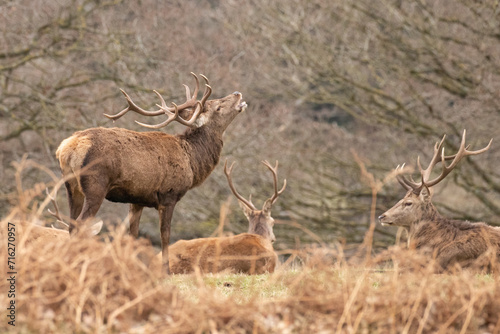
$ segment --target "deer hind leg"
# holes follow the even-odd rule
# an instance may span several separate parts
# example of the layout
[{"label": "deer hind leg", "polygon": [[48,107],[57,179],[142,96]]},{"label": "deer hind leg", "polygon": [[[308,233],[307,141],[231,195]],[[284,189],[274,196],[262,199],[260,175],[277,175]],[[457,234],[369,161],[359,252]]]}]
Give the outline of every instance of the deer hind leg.
[{"label": "deer hind leg", "polygon": [[128,218],[130,229],[130,234],[136,238],[138,237],[139,232],[139,228],[140,218],[144,207],[136,204],[130,204],[129,209]]},{"label": "deer hind leg", "polygon": [[70,215],[71,221],[69,222],[70,226],[70,230],[74,228],[74,224],[73,221],[77,219],[81,212],[83,207],[84,197],[83,193],[79,189],[78,184],[76,180],[69,180],[65,182],[65,187],[66,187],[69,206],[70,211]]},{"label": "deer hind leg", "polygon": [[[80,222],[84,221],[95,216],[97,213],[107,193],[107,182],[101,177],[93,175],[92,176],[86,175],[81,177],[80,182],[82,191],[84,198],[82,207],[81,211],[76,220]],[[69,233],[73,233],[74,227],[70,225]]]}]

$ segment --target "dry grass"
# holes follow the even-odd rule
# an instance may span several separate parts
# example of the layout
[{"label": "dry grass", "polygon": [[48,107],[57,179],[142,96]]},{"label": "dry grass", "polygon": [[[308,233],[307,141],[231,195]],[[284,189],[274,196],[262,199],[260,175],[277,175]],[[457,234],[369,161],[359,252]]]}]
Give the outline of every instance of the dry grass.
[{"label": "dry grass", "polygon": [[367,251],[371,245],[371,235],[367,236],[357,255],[347,261],[341,245],[330,247],[324,245],[286,252],[287,259],[273,274],[252,276],[238,275],[177,275],[166,278],[147,268],[155,253],[149,242],[130,238],[123,229],[113,231],[101,238],[72,238],[50,243],[27,242],[29,231],[16,231],[16,327],[8,325],[7,306],[11,299],[7,294],[7,224],[22,221],[33,222],[43,220],[40,215],[48,201],[39,200],[44,188],[40,186],[30,192],[23,190],[19,180],[19,204],[0,223],[0,274],[0,297],[1,313],[0,332],[29,333],[306,333],[500,333],[500,277],[492,275],[479,275],[457,269],[454,274],[432,274],[433,263],[397,246],[373,257]]},{"label": "dry grass", "polygon": [[[315,248],[294,253],[303,260],[301,265],[284,264],[274,274],[257,276],[231,275],[184,276],[180,275],[164,278],[148,270],[147,262],[154,254],[151,246],[143,240],[134,240],[121,231],[115,231],[103,240],[74,238],[51,244],[25,244],[23,236],[19,236],[16,255],[17,283],[16,289],[17,319],[15,328],[9,326],[3,314],[0,331],[27,333],[79,332],[86,333],[122,332],[133,333],[171,332],[176,333],[225,332],[231,333],[266,332],[285,333],[308,332],[425,333],[436,332],[447,333],[500,332],[500,281],[498,277],[461,272],[443,275],[431,274],[429,266],[415,255],[399,248],[375,258],[370,266],[353,265],[342,258],[341,249]],[[1,247],[0,268],[6,268],[6,248]],[[6,221],[1,221],[1,239],[6,240]],[[8,305],[7,293],[0,294],[0,305]],[[1,291],[7,291],[7,282],[4,278],[0,282]]]}]

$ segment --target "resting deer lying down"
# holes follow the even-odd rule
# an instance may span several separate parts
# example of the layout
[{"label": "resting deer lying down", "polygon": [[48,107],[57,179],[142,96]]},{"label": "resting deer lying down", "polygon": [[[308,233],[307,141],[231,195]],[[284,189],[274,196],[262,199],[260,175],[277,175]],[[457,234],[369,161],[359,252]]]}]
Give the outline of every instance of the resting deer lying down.
[{"label": "resting deer lying down", "polygon": [[[42,242],[43,243],[55,242],[61,240],[69,239],[70,235],[68,230],[60,229],[53,227],[46,227],[23,221],[21,221],[15,224],[22,239],[27,232],[29,234],[26,239],[26,244]],[[58,221],[60,223],[68,227],[69,227],[69,224],[65,223],[60,215],[58,207],[54,197],[51,196],[47,190],[47,194],[55,208],[55,212],[48,210]],[[102,228],[103,222],[99,221],[91,226],[86,230],[81,232],[85,232],[89,235],[97,235]]]},{"label": "resting deer lying down", "polygon": [[[286,179],[282,188],[278,192],[277,183],[277,173],[278,161],[274,168],[266,161],[262,162],[273,173],[274,187],[274,195],[265,201],[262,210],[258,210],[251,201],[244,198],[237,192],[232,183],[231,174],[234,163],[227,169],[227,160],[224,169],[231,190],[238,200],[249,222],[248,233],[244,233],[233,236],[224,237],[202,238],[190,240],[180,240],[169,247],[169,257],[171,273],[184,274],[193,272],[195,267],[199,268],[202,273],[211,273],[226,271],[250,274],[260,274],[274,271],[277,261],[277,256],[271,244],[276,240],[273,231],[274,220],[271,216],[271,208],[281,193],[286,189]],[[161,252],[158,256],[158,263],[161,258]]]},{"label": "resting deer lying down", "polygon": [[[445,156],[442,148],[445,138],[435,145],[434,154],[428,167],[424,171],[418,158],[417,164],[421,174],[421,182],[416,182],[399,174],[397,178],[400,184],[408,191],[404,198],[393,207],[379,217],[380,222],[384,225],[404,226],[408,231],[409,238],[408,242],[409,246],[435,257],[440,267],[438,270],[444,270],[457,263],[464,267],[474,266],[490,269],[490,265],[496,264],[500,258],[500,228],[490,226],[482,222],[474,223],[466,221],[454,220],[441,216],[431,202],[431,188],[445,178],[456,166],[460,160],[466,156],[479,154],[489,150],[492,140],[485,148],[475,151],[469,151],[465,144],[466,131],[464,130],[459,150],[455,155]],[[430,180],[431,170],[440,161],[442,165],[442,170],[439,176]],[[446,160],[453,160],[450,164],[446,166]]]},{"label": "resting deer lying down", "polygon": [[[26,243],[44,242],[42,243],[55,242],[61,240],[69,239],[70,235],[68,230],[60,229],[53,227],[46,227],[23,221],[16,223],[17,228],[21,237],[26,233],[30,233],[26,240]],[[88,234],[93,235],[97,235],[100,231],[102,227],[103,222],[101,221],[89,227]]]}]

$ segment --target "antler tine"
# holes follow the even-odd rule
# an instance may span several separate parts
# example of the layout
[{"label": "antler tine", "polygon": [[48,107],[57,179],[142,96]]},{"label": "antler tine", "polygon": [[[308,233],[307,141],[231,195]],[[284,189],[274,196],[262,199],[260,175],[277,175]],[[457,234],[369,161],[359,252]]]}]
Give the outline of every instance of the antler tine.
[{"label": "antler tine", "polygon": [[202,74],[199,75],[205,80],[207,85],[210,85],[208,78],[204,75]]},{"label": "antler tine", "polygon": [[185,84],[182,85],[185,87],[186,95],[186,100],[190,100],[191,99],[191,95],[189,86],[188,86]]},{"label": "antler tine", "polygon": [[[118,113],[114,115],[110,115],[105,113],[104,116],[115,121],[124,115],[129,111],[133,111],[142,115],[147,116],[156,116],[160,115],[164,113],[163,109],[161,107],[159,110],[153,111],[148,111],[141,108],[135,104],[127,93],[122,89],[120,89],[120,90],[125,97],[127,101],[128,105],[127,107]],[[161,96],[157,91],[154,91],[160,98],[162,102],[162,105],[165,105],[164,99]]]},{"label": "antler tine", "polygon": [[[212,93],[212,89],[210,85],[210,83],[208,79],[205,75],[201,74],[200,75],[205,81],[205,90],[201,100],[200,101],[202,106],[204,106],[205,103],[208,98],[211,94]],[[193,75],[195,74],[193,73],[192,73]]]},{"label": "antler tine", "polygon": [[[177,106],[177,110],[182,110],[194,107],[195,111],[189,120],[186,120],[179,116],[173,119],[186,126],[193,126],[201,112],[207,99],[211,95],[212,89],[208,84],[209,82],[205,75],[200,74],[206,82],[204,95],[200,101],[196,101],[199,90],[199,80],[197,76],[192,72],[191,73],[194,77],[196,81],[196,87],[194,91],[192,96],[190,96],[190,90],[188,86],[184,85],[186,88],[186,95],[187,101],[181,105]],[[166,114],[170,114],[174,111],[174,107],[167,107],[165,104],[160,107]],[[159,128],[172,122],[168,120],[164,122],[157,125],[147,127]]]},{"label": "antler tine", "polygon": [[[203,108],[204,105],[209,96],[211,95],[212,91],[208,78],[202,74],[200,74],[206,82],[204,95],[200,101],[196,101],[196,105],[195,110],[189,121],[184,119],[179,116],[176,120],[183,125],[190,126],[194,124]],[[190,73],[195,77],[196,81],[196,88],[193,94],[192,99],[196,99],[199,89],[199,81],[197,76],[192,72]],[[186,88],[186,95],[189,97],[190,92],[188,87],[185,84]]]},{"label": "antler tine", "polygon": [[161,106],[157,104],[156,105],[161,108],[159,109],[163,111],[163,108],[166,108],[167,106],[165,101],[161,95],[157,90],[153,90],[153,91],[159,98],[161,102]]},{"label": "antler tine", "polygon": [[231,175],[232,171],[233,168],[236,163],[237,162],[233,162],[229,168],[228,170],[227,165],[227,158],[224,165],[224,172],[228,181],[229,186],[232,192],[238,200],[248,207],[249,209],[253,210],[257,210],[255,206],[249,201],[244,198],[238,193],[233,184]]},{"label": "antler tine", "polygon": [[[117,120],[129,111],[133,111],[144,116],[156,116],[164,114],[167,114],[168,118],[163,122],[158,124],[152,125],[136,121],[137,124],[149,128],[157,129],[166,126],[175,120],[184,125],[188,126],[192,126],[195,124],[196,120],[203,108],[206,101],[211,94],[212,90],[206,77],[207,76],[201,75],[206,82],[205,87],[205,91],[201,101],[197,101],[197,98],[199,90],[199,80],[195,73],[191,72],[191,74],[195,79],[196,85],[192,96],[188,85],[184,85],[186,92],[186,101],[178,106],[173,103],[173,107],[168,107],[163,98],[155,89],[154,92],[159,98],[161,102],[161,105],[157,104],[160,109],[158,110],[148,111],[141,108],[136,104],[124,90],[120,89],[126,99],[128,106],[118,113],[114,115],[104,114],[104,116],[113,120]],[[189,108],[194,108],[195,110],[193,115],[189,121],[184,119],[179,116],[179,111]]]},{"label": "antler tine", "polygon": [[274,169],[267,160],[262,161],[262,162],[272,173],[273,174],[274,192],[273,196],[269,199],[271,202],[271,204],[275,204],[274,203],[281,194],[282,194],[286,187],[287,183],[286,184],[286,179],[284,179],[284,183],[282,188],[278,191],[277,186],[278,188],[277,173],[278,166],[278,162],[277,160]]},{"label": "antler tine", "polygon": [[412,180],[409,180],[402,175],[402,171],[404,170],[405,164],[404,162],[402,165],[398,165],[395,170],[396,170],[396,178],[399,183],[407,190],[413,190],[421,186]]},{"label": "antler tine", "polygon": [[200,101],[197,101],[195,110],[189,121],[184,120],[184,119],[179,116],[176,119],[178,122],[184,125],[188,126],[192,126],[196,121],[202,109],[203,109],[202,104]]},{"label": "antler tine", "polygon": [[[417,157],[417,165],[422,176],[423,181],[424,180],[428,180],[435,165],[439,162],[441,157],[440,152],[446,138],[446,133],[441,140],[440,142],[436,142],[434,146],[434,152],[430,162],[428,166],[425,170],[422,168],[420,160],[420,156]],[[421,187],[422,184],[418,185]]]},{"label": "antler tine", "polygon": [[[196,99],[198,95],[199,89],[199,80],[196,74],[192,72],[189,73],[195,78],[195,80],[196,84],[195,89],[193,93],[193,95],[188,97],[188,93],[187,96],[187,100]],[[189,91],[188,89],[187,94]]]},{"label": "antler tine", "polygon": [[[203,96],[201,100],[201,104],[203,107],[205,103],[210,96],[212,92],[212,89],[210,85],[209,84],[205,84],[205,91]],[[207,81],[208,83],[208,80]]]},{"label": "antler tine", "polygon": [[[418,194],[425,187],[429,188],[435,185],[444,179],[457,165],[463,157],[471,155],[476,155],[487,151],[490,147],[493,139],[491,139],[487,146],[481,149],[474,151],[469,151],[470,145],[465,145],[466,137],[466,130],[464,129],[459,149],[456,154],[448,156],[445,155],[443,146],[446,136],[445,134],[440,142],[435,143],[433,156],[427,168],[424,170],[421,164],[420,157],[417,157],[417,163],[421,176],[421,182],[415,182],[411,177],[409,179],[400,174],[404,167],[404,163],[401,167],[398,165],[395,170],[399,173],[396,177],[398,181],[405,189],[413,191]],[[432,170],[438,162],[442,163],[441,174],[432,180],[429,180]],[[452,159],[452,162],[447,166],[445,162]]]},{"label": "antler tine", "polygon": [[[443,159],[443,154],[440,154],[440,150],[444,152],[444,148],[442,148],[443,145],[446,137],[446,133],[440,142],[436,142],[436,143],[434,147],[434,153],[430,163],[428,167],[424,170],[421,165],[420,160],[420,156],[417,157],[417,165],[422,175],[424,180],[428,180],[435,165],[439,162],[451,160],[455,158],[456,154],[448,156],[444,156],[444,160]],[[467,149],[471,146],[469,145],[465,148]]]},{"label": "antler tine", "polygon": [[46,193],[54,207],[55,211],[56,212],[54,212],[49,209],[47,209],[48,212],[57,219],[58,222],[68,227],[69,227],[69,225],[63,221],[62,217],[61,217],[59,209],[56,201],[54,197],[54,196],[51,195],[47,187],[46,189]]},{"label": "antler tine", "polygon": [[155,129],[157,129],[163,127],[167,125],[173,121],[178,119],[179,117],[177,104],[173,103],[174,112],[173,113],[166,109],[165,108],[164,113],[168,115],[168,119],[163,122],[155,125],[152,125],[144,123],[138,121],[134,121],[138,124],[144,127]]},{"label": "antler tine", "polygon": [[[197,76],[192,71],[191,74],[195,79],[196,84],[195,89],[192,96],[191,96],[189,87],[186,85],[183,86],[186,88],[186,102],[185,102],[180,105],[179,104],[177,109],[182,110],[193,107],[197,104],[197,97],[199,90],[199,80]],[[174,111],[172,107],[162,107],[163,110],[172,112]]]},{"label": "antler tine", "polygon": [[[427,179],[421,183],[426,186],[430,187],[435,185],[445,178],[458,164],[461,160],[463,158],[467,156],[480,154],[486,151],[491,147],[492,138],[487,146],[481,149],[474,151],[470,151],[467,149],[471,146],[469,144],[466,148],[465,142],[466,138],[466,130],[464,129],[461,142],[459,149],[457,153],[451,156],[445,156],[443,147],[441,151],[441,155],[442,169],[441,174],[431,181]],[[451,163],[447,166],[444,161],[453,159]]]},{"label": "antler tine", "polygon": [[195,73],[191,72],[190,73],[195,79],[196,83],[196,87],[194,92],[193,95],[191,95],[189,86],[188,86],[185,84],[183,84],[186,90],[186,101],[190,101],[191,100],[196,99],[199,89],[199,80]]}]

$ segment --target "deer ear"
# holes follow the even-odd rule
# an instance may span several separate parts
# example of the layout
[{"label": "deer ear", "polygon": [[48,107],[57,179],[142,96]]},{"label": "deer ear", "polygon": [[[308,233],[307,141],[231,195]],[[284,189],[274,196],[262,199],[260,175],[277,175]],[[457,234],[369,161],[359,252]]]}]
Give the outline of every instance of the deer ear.
[{"label": "deer ear", "polygon": [[430,190],[427,186],[424,186],[421,191],[419,195],[422,200],[426,202],[429,202],[431,199],[432,194]]},{"label": "deer ear", "polygon": [[269,200],[266,200],[263,206],[262,211],[266,216],[271,216],[271,211],[272,203],[271,199],[267,199]]},{"label": "deer ear", "polygon": [[253,212],[253,210],[246,205],[246,204],[239,200],[238,201],[239,205],[241,209],[242,209],[244,213],[248,220],[251,216]]}]

